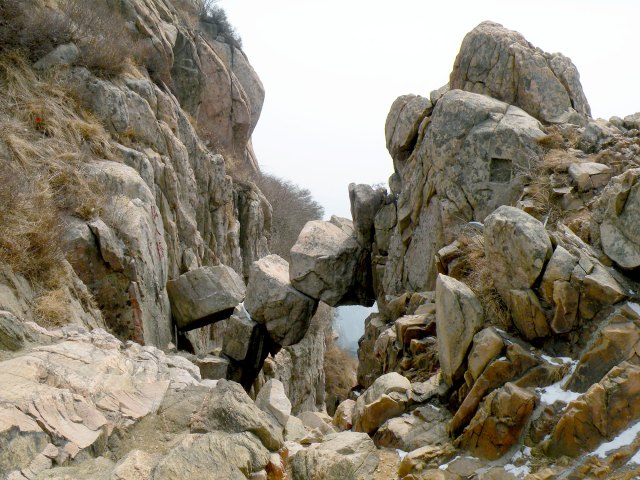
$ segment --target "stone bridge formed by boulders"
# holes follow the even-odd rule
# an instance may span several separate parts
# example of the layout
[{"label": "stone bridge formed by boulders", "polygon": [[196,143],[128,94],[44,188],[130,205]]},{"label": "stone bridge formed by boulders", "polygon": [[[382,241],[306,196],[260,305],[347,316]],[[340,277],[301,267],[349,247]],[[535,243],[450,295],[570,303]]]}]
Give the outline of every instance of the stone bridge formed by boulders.
[{"label": "stone bridge formed by boulders", "polygon": [[225,265],[201,267],[187,272],[168,282],[167,287],[177,330],[182,333],[221,321],[226,321],[222,353],[229,359],[227,376],[243,385],[247,389],[251,387],[269,353],[275,354],[281,347],[296,344],[305,336],[320,301],[332,306],[355,305],[372,306],[376,299],[372,269],[371,255],[374,236],[374,218],[386,198],[385,189],[375,189],[368,185],[350,184],[349,191],[353,220],[334,216],[328,221],[311,221],[306,224],[291,251],[291,263],[274,254],[262,258],[251,265],[247,286],[233,269]]}]

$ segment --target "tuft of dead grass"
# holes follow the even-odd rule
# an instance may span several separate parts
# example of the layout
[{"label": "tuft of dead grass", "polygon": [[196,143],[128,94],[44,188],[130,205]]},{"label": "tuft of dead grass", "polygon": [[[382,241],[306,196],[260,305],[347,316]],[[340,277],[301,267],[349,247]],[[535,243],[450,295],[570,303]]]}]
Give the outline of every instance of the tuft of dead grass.
[{"label": "tuft of dead grass", "polygon": [[93,117],[78,107],[54,77],[39,78],[32,70],[26,58],[15,52],[0,53],[0,203],[3,207],[0,211],[0,262],[7,263],[15,272],[24,276],[34,285],[44,289],[43,294],[47,298],[47,290],[60,288],[63,255],[60,248],[64,215],[73,215],[86,219],[97,216],[103,203],[99,186],[89,180],[85,172],[86,164],[94,158],[112,158],[108,133]]},{"label": "tuft of dead grass", "polygon": [[36,299],[34,311],[38,323],[49,328],[62,326],[68,322],[70,311],[70,301],[69,303],[70,293],[66,288],[61,287],[55,289],[46,291]]},{"label": "tuft of dead grass", "polygon": [[327,409],[331,415],[338,404],[342,401],[348,398],[350,391],[357,383],[357,360],[351,356],[348,352],[337,345],[333,337],[330,334],[325,337],[325,342],[326,348],[324,362],[325,384],[325,389],[327,401]]},{"label": "tuft of dead grass", "polygon": [[496,289],[491,273],[493,268],[490,259],[486,257],[485,252],[484,236],[480,232],[470,229],[464,229],[458,239],[463,254],[461,258],[462,264],[462,273],[459,279],[469,286],[476,295],[483,308],[487,323],[506,330],[510,328],[512,324],[509,311]]}]

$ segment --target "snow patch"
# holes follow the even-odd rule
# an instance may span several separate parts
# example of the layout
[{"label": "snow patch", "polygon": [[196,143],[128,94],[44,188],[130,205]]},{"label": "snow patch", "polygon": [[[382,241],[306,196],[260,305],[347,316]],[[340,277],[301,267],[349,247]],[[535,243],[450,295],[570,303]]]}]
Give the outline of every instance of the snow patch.
[{"label": "snow patch", "polygon": [[634,302],[628,302],[628,306],[637,314],[640,315],[640,305]]},{"label": "snow patch", "polygon": [[[542,388],[537,388],[536,391],[541,395],[541,401],[548,405],[555,403],[556,401],[560,401],[566,404],[577,399],[583,394],[566,390],[562,386],[574,372],[577,366],[578,362],[565,357],[560,357],[559,360],[562,360],[563,364],[571,364],[571,367],[564,378],[552,385]],[[545,355],[541,357],[551,363],[552,358]]]},{"label": "snow patch", "polygon": [[399,456],[401,461],[404,459],[404,457],[409,453],[400,449],[396,449],[396,451]]},{"label": "snow patch", "polygon": [[[599,448],[595,450],[592,454],[602,458],[606,458],[608,452],[612,451],[627,445],[631,444],[636,437],[640,432],[640,421],[622,432],[611,441],[601,444]],[[638,453],[629,461],[634,461],[635,457],[639,457]],[[636,460],[634,463],[638,463]]]},{"label": "snow patch", "polygon": [[505,471],[517,477],[518,478],[522,478],[527,475],[532,471],[528,462],[523,465],[518,467],[512,464],[508,464],[503,467]]}]

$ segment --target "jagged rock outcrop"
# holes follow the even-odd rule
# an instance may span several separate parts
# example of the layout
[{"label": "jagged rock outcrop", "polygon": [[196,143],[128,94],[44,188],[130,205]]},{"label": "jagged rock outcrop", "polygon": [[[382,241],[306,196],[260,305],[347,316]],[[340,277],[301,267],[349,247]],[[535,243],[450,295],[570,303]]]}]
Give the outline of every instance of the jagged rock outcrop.
[{"label": "jagged rock outcrop", "polygon": [[450,88],[464,90],[482,94],[518,106],[533,116],[547,123],[586,123],[586,118],[590,116],[590,108],[581,86],[578,71],[569,58],[561,54],[548,54],[532,46],[520,33],[509,30],[494,22],[483,22],[468,34],[463,41],[450,78]]},{"label": "jagged rock outcrop", "polygon": [[[436,267],[433,258],[439,249],[455,240],[455,229],[469,221],[481,221],[499,205],[516,203],[523,187],[522,178],[515,173],[535,167],[542,157],[542,149],[535,140],[544,135],[541,124],[521,109],[482,95],[452,89],[439,99],[430,116],[420,120],[420,125],[411,154],[403,160],[396,156],[394,163],[402,186],[397,201],[397,222],[390,240],[382,285],[386,294],[396,294],[406,289],[411,291],[432,290],[435,286]],[[391,143],[389,150],[393,152],[396,147]],[[389,116],[396,115],[393,108]]]}]

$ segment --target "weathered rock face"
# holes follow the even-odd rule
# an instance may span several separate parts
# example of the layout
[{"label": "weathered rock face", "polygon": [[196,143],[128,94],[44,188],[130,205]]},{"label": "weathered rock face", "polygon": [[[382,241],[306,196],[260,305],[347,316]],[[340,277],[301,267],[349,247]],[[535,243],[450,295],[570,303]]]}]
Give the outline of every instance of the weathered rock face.
[{"label": "weathered rock face", "polygon": [[450,385],[460,378],[467,353],[476,333],[482,328],[483,314],[482,307],[472,291],[465,284],[445,275],[439,275],[436,287],[436,318],[438,345],[438,351],[443,380]]},{"label": "weathered rock face", "polygon": [[312,444],[309,448],[301,450],[294,455],[291,462],[294,480],[363,480],[372,478],[379,461],[375,446],[369,437],[365,433],[343,432],[327,436],[321,443]]},{"label": "weathered rock face", "polygon": [[291,251],[291,262],[289,268],[291,283],[294,288],[314,299],[320,300],[332,306],[356,304],[369,306],[373,304],[373,297],[371,280],[368,274],[370,269],[368,252],[361,248],[355,236],[352,222],[345,219],[336,219],[331,222],[311,221],[306,224]]},{"label": "weathered rock face", "polygon": [[422,119],[411,154],[405,159],[393,158],[402,185],[397,202],[397,222],[390,240],[382,285],[386,294],[396,294],[406,289],[412,291],[431,290],[435,287],[436,268],[433,258],[438,250],[456,239],[455,228],[469,221],[484,221],[485,217],[500,205],[516,203],[523,187],[522,180],[515,172],[528,169],[537,164],[541,158],[542,150],[535,140],[544,135],[539,122],[518,108],[485,96],[453,89],[439,99],[427,121]]},{"label": "weathered rock face", "polygon": [[110,435],[117,429],[126,428],[135,421],[158,410],[168,389],[180,390],[190,386],[202,385],[197,367],[178,357],[169,357],[156,348],[131,344],[125,347],[120,341],[103,330],[97,329],[90,333],[79,327],[67,327],[61,331],[47,331],[32,325],[32,335],[39,334],[41,342],[47,341],[54,344],[37,347],[32,351],[3,362],[0,371],[1,398],[0,419],[0,444],[3,448],[0,457],[0,473],[27,468],[43,452],[48,443],[55,442],[53,458],[66,459],[103,450]]},{"label": "weathered rock face", "polygon": [[[241,159],[257,171],[257,165],[252,163],[248,142],[260,115],[265,93],[261,82],[242,51],[228,44],[179,31],[173,47],[174,61],[171,73],[181,105],[201,124],[206,125],[206,133],[204,138],[213,144],[219,144],[227,153]],[[221,99],[212,103],[211,98]]]},{"label": "weathered rock face", "polygon": [[547,444],[547,452],[554,456],[566,455],[574,457],[588,451],[592,450],[605,440],[611,439],[636,421],[640,416],[640,405],[637,400],[640,393],[640,366],[624,362],[611,370],[602,381],[591,386],[588,391],[576,400],[570,403],[555,427]]},{"label": "weathered rock face", "polygon": [[247,295],[245,306],[252,319],[265,325],[273,341],[284,346],[296,344],[303,338],[309,327],[311,319],[317,307],[316,301],[292,287],[289,278],[289,264],[283,259],[276,255],[270,255],[257,261],[252,265],[249,276]]},{"label": "weathered rock face", "polygon": [[105,161],[91,165],[90,171],[99,183],[114,194],[114,205],[107,207],[107,219],[113,227],[98,219],[88,223],[69,218],[69,227],[66,231],[65,247],[67,258],[77,274],[94,295],[103,314],[107,325],[118,337],[165,347],[171,340],[172,329],[169,301],[165,287],[168,275],[164,227],[150,189],[134,169],[118,163]]},{"label": "weathered rock face", "polygon": [[321,411],[325,409],[325,387],[324,358],[326,349],[325,342],[325,337],[332,327],[330,308],[326,305],[320,304],[318,309],[311,321],[310,326],[302,340],[293,345],[284,347],[275,355],[266,359],[262,372],[265,380],[272,378],[280,380],[284,385],[286,395],[292,403],[292,413],[296,415],[305,411]]},{"label": "weathered rock face", "polygon": [[486,218],[484,235],[485,239],[485,255],[492,260],[493,268],[491,272],[496,287],[505,301],[510,298],[509,291],[513,289],[527,289],[531,287],[541,274],[547,260],[551,257],[552,251],[551,241],[541,222],[517,208],[506,206],[502,206]]},{"label": "weathered rock face", "polygon": [[633,269],[640,266],[640,232],[636,221],[638,209],[640,208],[640,199],[638,178],[640,174],[640,170],[632,168],[616,179],[607,187],[599,201],[601,206],[598,218],[600,224],[599,233],[600,241],[604,253],[621,267],[627,269]]},{"label": "weathered rock face", "polygon": [[533,411],[536,403],[536,395],[527,390],[508,383],[501,389],[495,391],[487,397],[475,416],[459,440],[461,445],[483,458],[496,459],[502,456],[518,442],[520,435]]},{"label": "weathered rock face", "polygon": [[203,267],[190,271],[167,283],[173,314],[178,330],[190,330],[204,326],[229,317],[237,305],[244,300],[246,288],[242,280],[237,273],[227,266],[222,265],[214,267]]},{"label": "weathered rock face", "polygon": [[573,122],[586,123],[586,118],[590,116],[590,108],[581,86],[578,71],[569,58],[562,55],[545,53],[534,47],[518,32],[511,31],[494,22],[483,22],[468,34],[463,41],[460,52],[457,57],[450,78],[450,87],[483,94],[520,107],[533,116],[547,123],[564,123]]}]

